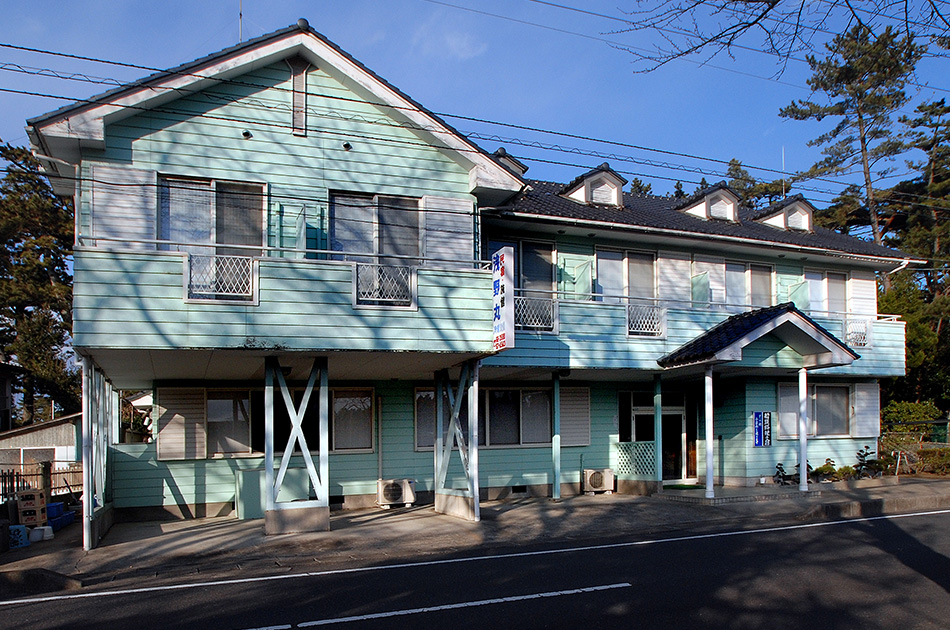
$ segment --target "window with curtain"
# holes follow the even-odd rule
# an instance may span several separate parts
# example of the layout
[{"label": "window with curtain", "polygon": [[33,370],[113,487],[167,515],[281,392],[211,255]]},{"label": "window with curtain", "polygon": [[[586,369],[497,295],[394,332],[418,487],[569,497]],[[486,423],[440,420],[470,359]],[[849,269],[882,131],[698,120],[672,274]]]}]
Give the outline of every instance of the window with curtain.
[{"label": "window with curtain", "polygon": [[376,253],[380,264],[403,266],[414,266],[420,263],[422,233],[421,228],[419,202],[416,198],[346,193],[332,193],[330,199],[330,246],[336,253],[335,258],[360,262],[376,262]]},{"label": "window with curtain", "polygon": [[[161,248],[200,254],[210,254],[244,256],[260,256],[260,247],[263,243],[263,189],[262,185],[208,180],[194,180],[170,178],[161,178],[159,182],[159,198],[158,227],[159,239],[173,242]],[[229,249],[227,245],[249,246]]]},{"label": "window with curtain", "polygon": [[[808,387],[808,436],[849,436],[851,428],[851,387],[846,385],[835,385],[813,384]],[[797,385],[783,385],[779,385],[779,436],[783,438],[798,438],[799,391]]]},{"label": "window with curtain", "polygon": [[369,450],[373,448],[373,390],[360,389],[356,390],[331,390],[331,443],[333,451],[348,450]]}]

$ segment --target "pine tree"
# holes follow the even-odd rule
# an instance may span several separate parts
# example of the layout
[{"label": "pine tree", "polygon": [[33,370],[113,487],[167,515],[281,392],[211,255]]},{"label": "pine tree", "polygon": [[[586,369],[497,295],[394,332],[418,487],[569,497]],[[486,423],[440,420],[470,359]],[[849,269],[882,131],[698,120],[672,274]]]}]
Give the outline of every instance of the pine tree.
[{"label": "pine tree", "polygon": [[13,356],[24,371],[18,378],[17,387],[22,396],[21,422],[28,423],[33,420],[34,403],[37,396],[48,396],[67,412],[79,410],[79,380],[77,370],[70,366],[68,341],[71,330],[71,279],[68,262],[72,252],[73,226],[71,201],[56,197],[40,171],[39,164],[26,149],[3,144],[0,148],[0,160],[7,162],[6,174],[0,182],[0,321],[0,349],[8,356]]},{"label": "pine tree", "polygon": [[643,195],[651,194],[652,190],[652,185],[644,182],[638,178],[634,178],[631,182],[630,187],[630,191],[632,194]]},{"label": "pine tree", "polygon": [[695,188],[694,194],[696,194],[709,187],[709,185],[705,177],[702,177],[696,189]]},{"label": "pine tree", "polygon": [[834,128],[809,142],[809,146],[822,146],[825,157],[804,174],[803,178],[842,173],[857,167],[863,173],[864,205],[867,210],[870,229],[875,243],[882,245],[884,230],[879,210],[875,185],[890,170],[880,165],[904,151],[904,145],[892,131],[891,115],[909,100],[902,89],[926,49],[915,44],[910,36],[900,38],[889,26],[875,38],[866,26],[859,24],[846,33],[839,35],[827,46],[828,55],[820,60],[813,55],[806,57],[813,73],[808,82],[814,92],[825,94],[822,104],[815,100],[795,101],[780,111],[781,116],[797,120],[821,120],[827,117],[839,119]]},{"label": "pine tree", "polygon": [[674,191],[673,195],[674,199],[683,199],[687,196],[683,189],[683,185],[681,181],[677,181],[674,186]]},{"label": "pine tree", "polygon": [[784,197],[790,187],[781,179],[770,182],[760,182],[746,170],[738,159],[730,159],[726,173],[729,178],[727,184],[739,197],[742,204],[755,207],[763,203],[770,204]]}]

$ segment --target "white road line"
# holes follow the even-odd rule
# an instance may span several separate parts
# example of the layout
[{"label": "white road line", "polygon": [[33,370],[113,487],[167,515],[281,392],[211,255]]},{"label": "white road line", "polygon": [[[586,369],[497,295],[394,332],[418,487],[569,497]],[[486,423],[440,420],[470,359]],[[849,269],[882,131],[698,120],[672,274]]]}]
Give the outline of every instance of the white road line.
[{"label": "white road line", "polygon": [[258,628],[254,629],[249,630],[291,630],[293,626],[289,625],[280,625],[278,626],[271,626]]},{"label": "white road line", "polygon": [[572,553],[672,543],[688,541],[780,532],[804,529],[852,525],[856,523],[950,514],[950,509],[935,511],[868,517],[846,520],[774,527],[751,530],[743,530],[647,540],[501,554],[361,567],[302,573],[240,578],[136,588],[68,594],[0,601],[0,607],[24,604],[158,592],[162,592],[293,579],[329,576],[453,564]]},{"label": "white road line", "polygon": [[308,627],[377,619],[426,613],[514,602],[587,593],[622,588],[631,587],[630,583],[624,582],[607,585],[538,593],[517,596],[513,596],[435,606],[399,610],[355,616],[343,617],[298,623],[297,627],[303,628]]}]

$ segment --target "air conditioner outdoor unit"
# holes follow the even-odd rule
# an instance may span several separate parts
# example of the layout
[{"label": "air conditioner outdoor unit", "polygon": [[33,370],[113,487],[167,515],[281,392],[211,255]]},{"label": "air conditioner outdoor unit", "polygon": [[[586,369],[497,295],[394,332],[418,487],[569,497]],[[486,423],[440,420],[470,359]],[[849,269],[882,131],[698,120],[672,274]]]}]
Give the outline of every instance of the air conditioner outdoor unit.
[{"label": "air conditioner outdoor unit", "polygon": [[381,507],[388,508],[394,505],[403,505],[407,507],[416,502],[414,487],[415,481],[410,479],[390,479],[386,480],[380,479],[377,483],[377,504]]},{"label": "air conditioner outdoor unit", "polygon": [[604,469],[584,469],[583,474],[583,492],[588,493],[601,492],[612,493],[614,485],[614,476],[613,471],[609,468]]}]

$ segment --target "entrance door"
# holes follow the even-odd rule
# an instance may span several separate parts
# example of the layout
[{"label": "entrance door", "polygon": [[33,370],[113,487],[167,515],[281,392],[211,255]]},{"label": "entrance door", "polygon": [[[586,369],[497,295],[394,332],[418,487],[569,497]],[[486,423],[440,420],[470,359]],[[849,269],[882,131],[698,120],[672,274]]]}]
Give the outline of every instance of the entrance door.
[{"label": "entrance door", "polygon": [[662,419],[662,455],[663,481],[680,481],[693,480],[697,478],[696,467],[696,427],[687,425],[685,412],[663,412]]}]

